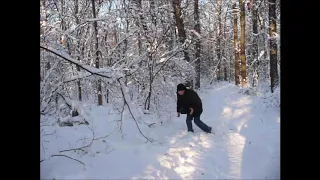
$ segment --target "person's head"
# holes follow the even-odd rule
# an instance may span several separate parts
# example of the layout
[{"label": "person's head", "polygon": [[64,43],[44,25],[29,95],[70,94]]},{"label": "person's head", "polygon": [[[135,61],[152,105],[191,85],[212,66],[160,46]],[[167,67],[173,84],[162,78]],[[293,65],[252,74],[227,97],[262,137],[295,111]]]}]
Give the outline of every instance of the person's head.
[{"label": "person's head", "polygon": [[186,89],[188,89],[182,84],[178,84],[177,87],[177,91],[179,95],[183,95],[184,94]]}]

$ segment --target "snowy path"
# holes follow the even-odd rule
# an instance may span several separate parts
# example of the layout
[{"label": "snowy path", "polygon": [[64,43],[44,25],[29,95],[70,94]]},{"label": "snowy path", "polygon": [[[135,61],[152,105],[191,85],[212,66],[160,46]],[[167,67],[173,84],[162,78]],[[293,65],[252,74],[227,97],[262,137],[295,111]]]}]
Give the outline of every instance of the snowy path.
[{"label": "snowy path", "polygon": [[[76,162],[71,162],[67,159],[58,159],[53,159],[42,165],[47,167],[41,172],[46,174],[41,177],[63,179],[70,178],[93,179],[99,179],[103,178],[114,179],[219,179],[278,179],[280,170],[280,114],[277,110],[263,108],[255,98],[238,93],[239,90],[232,85],[228,84],[221,84],[214,89],[201,94],[204,106],[204,112],[201,117],[202,121],[213,127],[215,134],[205,134],[193,123],[195,134],[190,134],[186,133],[185,115],[179,118],[173,118],[170,124],[148,128],[146,127],[142,129],[148,136],[155,137],[163,143],[159,144],[146,144],[141,141],[141,137],[136,131],[126,134],[124,140],[120,139],[109,143],[115,150],[109,154],[100,153],[94,155],[81,157],[82,162],[87,164],[86,170],[82,170],[80,164]],[[105,116],[101,113],[100,117]]]}]

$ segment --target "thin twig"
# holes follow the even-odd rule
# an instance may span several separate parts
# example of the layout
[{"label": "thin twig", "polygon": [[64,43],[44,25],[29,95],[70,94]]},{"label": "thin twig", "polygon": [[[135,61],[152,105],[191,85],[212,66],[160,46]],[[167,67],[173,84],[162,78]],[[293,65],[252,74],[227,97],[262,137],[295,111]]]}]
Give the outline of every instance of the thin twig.
[{"label": "thin twig", "polygon": [[120,80],[118,80],[119,84],[120,84],[120,88],[124,101],[125,105],[127,106],[130,113],[135,122],[136,125],[141,135],[147,140],[146,142],[150,141],[151,142],[155,141],[154,140],[145,136],[142,132],[137,122],[137,121],[134,116],[128,103],[125,97],[125,96]]},{"label": "thin twig", "polygon": [[[85,166],[85,164],[79,160],[75,159],[76,158],[68,157],[70,156],[59,154],[61,155],[51,155],[51,157],[55,157],[59,156],[66,157],[73,160],[78,162]],[[40,161],[41,162],[44,160]]]},{"label": "thin twig", "polygon": [[94,140],[98,140],[106,138],[110,136],[115,130],[115,127],[114,130],[110,132],[110,133],[105,136],[97,138],[92,139]]},{"label": "thin twig", "polygon": [[117,124],[120,122],[120,126],[119,129],[121,133],[122,139],[124,139],[122,128],[123,117],[124,109],[125,111],[125,106],[126,104],[124,99],[124,103],[121,110],[121,117]]},{"label": "thin twig", "polygon": [[115,150],[114,148],[109,151],[105,153],[108,154]]},{"label": "thin twig", "polygon": [[58,151],[61,153],[62,152],[72,151],[81,150],[88,147],[92,145],[93,141],[95,140],[94,135],[95,137],[94,132],[94,131],[88,127],[91,131],[92,133],[92,138],[90,143],[82,147],[75,148]]}]

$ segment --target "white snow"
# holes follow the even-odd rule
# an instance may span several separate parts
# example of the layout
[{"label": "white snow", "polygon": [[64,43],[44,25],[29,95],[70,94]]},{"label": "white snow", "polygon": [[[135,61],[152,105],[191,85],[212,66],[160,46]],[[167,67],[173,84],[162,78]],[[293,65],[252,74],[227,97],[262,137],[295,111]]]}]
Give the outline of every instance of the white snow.
[{"label": "white snow", "polygon": [[[205,134],[193,123],[195,134],[186,133],[185,115],[177,119],[174,107],[170,113],[171,118],[163,120],[155,118],[152,114],[145,114],[138,120],[142,132],[148,137],[157,140],[151,143],[145,143],[144,137],[139,133],[133,120],[127,110],[123,113],[122,136],[118,127],[121,114],[115,114],[109,106],[100,106],[83,104],[82,108],[86,108],[87,115],[90,120],[89,125],[82,125],[70,127],[49,126],[41,127],[45,133],[56,132],[51,135],[41,135],[41,159],[47,158],[41,164],[41,179],[280,179],[280,114],[278,110],[272,107],[268,108],[262,104],[261,96],[250,96],[241,94],[236,86],[226,83],[218,83],[212,87],[199,92],[204,107],[204,111],[201,117],[202,121],[213,127],[214,134]],[[175,107],[175,99],[168,99],[168,106]],[[95,139],[91,145],[80,150],[76,150],[91,143],[93,137]],[[134,114],[138,112],[134,105],[130,104]],[[150,127],[144,122],[155,122]],[[66,149],[77,149],[71,151],[59,152]],[[49,157],[53,155],[65,155],[69,157],[61,156]],[[270,94],[262,98],[270,98]],[[70,158],[81,161],[81,163]]]}]

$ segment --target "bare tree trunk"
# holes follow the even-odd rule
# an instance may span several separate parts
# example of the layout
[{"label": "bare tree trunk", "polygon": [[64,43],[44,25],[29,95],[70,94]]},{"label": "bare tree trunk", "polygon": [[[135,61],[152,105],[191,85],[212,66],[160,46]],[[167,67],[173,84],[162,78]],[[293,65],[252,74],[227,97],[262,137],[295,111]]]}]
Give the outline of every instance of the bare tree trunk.
[{"label": "bare tree trunk", "polygon": [[[41,25],[44,26],[46,25],[46,0],[41,0],[41,20],[40,18],[41,22]],[[40,34],[43,34],[44,32],[44,28],[40,28]]]},{"label": "bare tree trunk", "polygon": [[232,66],[232,55],[230,55],[229,62],[229,84],[231,82],[232,72],[231,68]]},{"label": "bare tree trunk", "polygon": [[[145,104],[145,109],[148,110],[150,109],[151,99],[152,91],[153,75],[153,64],[149,63],[148,62],[149,74],[149,82],[150,80],[149,86],[149,90],[147,98]],[[152,57],[149,57],[149,61],[152,61]]]},{"label": "bare tree trunk", "polygon": [[[40,25],[40,38],[41,36],[44,37],[45,27],[42,27],[46,25],[46,0],[41,0],[40,4],[41,8]],[[44,68],[42,69],[43,77],[45,77],[46,68]],[[50,62],[48,61],[45,65],[45,66],[50,68]],[[41,70],[40,73],[40,81],[42,80],[41,77]],[[45,59],[43,57],[45,56],[41,56],[41,59]],[[41,49],[40,51],[42,51]]]},{"label": "bare tree trunk", "polygon": [[151,16],[152,23],[156,26],[157,25],[156,12],[155,13],[156,9],[155,0],[149,0],[150,4]]},{"label": "bare tree trunk", "polygon": [[240,43],[241,45],[240,51],[241,65],[241,71],[242,83],[241,81],[242,87],[247,87],[247,72],[246,61],[245,44],[245,5],[244,0],[239,0],[240,2],[240,13],[241,31]]},{"label": "bare tree trunk", "polygon": [[[214,54],[214,43],[210,42],[209,47],[210,52],[209,50],[209,52],[210,54]],[[209,61],[209,66],[211,69],[213,58],[213,56],[211,55]],[[210,40],[214,39],[213,38],[213,32],[210,32],[209,37]]]},{"label": "bare tree trunk", "polygon": [[[127,62],[127,60],[126,55],[128,47],[128,41],[127,37],[124,41],[124,45],[122,58],[126,59]],[[129,21],[128,12],[126,11],[127,7],[124,7],[126,15],[126,34],[130,33],[129,32]],[[126,76],[125,77],[125,83],[126,87],[128,83],[128,76]],[[125,5],[125,1],[123,1],[124,6]],[[125,74],[127,75],[127,71],[125,71]]]},{"label": "bare tree trunk", "polygon": [[[61,4],[61,8],[60,6],[61,10],[60,14],[61,22],[61,27],[64,32],[66,29],[66,23],[63,16],[64,14],[64,6],[65,0],[61,0],[60,2]],[[66,42],[67,41],[63,42],[66,43]],[[66,38],[65,39],[66,41]]]},{"label": "bare tree trunk", "polygon": [[270,40],[269,38],[270,52],[270,70],[271,88],[271,92],[273,93],[275,88],[278,86],[279,81],[277,65],[277,45],[276,38],[277,34],[276,21],[276,5],[275,0],[268,0],[269,4],[269,25],[270,27],[269,32]]},{"label": "bare tree trunk", "polygon": [[[181,0],[172,0],[173,4],[175,18],[176,24],[178,31],[179,40],[181,44],[184,44],[186,39],[186,33],[184,28],[184,24],[183,20],[181,16],[182,16],[181,9]],[[185,58],[189,63],[190,59],[189,55],[187,51],[184,51]]]},{"label": "bare tree trunk", "polygon": [[[195,56],[197,60],[196,60],[195,64],[196,68],[196,76],[195,89],[199,89],[200,87],[200,54],[201,49],[200,49],[201,44],[200,40],[198,36],[196,36],[196,42],[195,46],[196,50]],[[198,0],[194,0],[194,16],[195,26],[194,28],[197,33],[200,34],[200,22],[199,13]]]},{"label": "bare tree trunk", "polygon": [[224,81],[228,81],[228,77],[227,68],[227,63],[225,58],[224,65]]},{"label": "bare tree trunk", "polygon": [[[80,24],[79,17],[78,18],[79,7],[78,0],[75,0],[75,14],[76,24],[78,25]],[[79,101],[82,101],[82,92],[80,78],[77,82],[78,90],[78,95]],[[79,33],[79,29],[77,32],[77,37],[76,37],[78,41],[77,44],[77,49],[78,53],[77,56],[77,60],[80,61],[80,46]],[[80,66],[77,65],[76,68],[77,66],[77,71],[80,72]]]},{"label": "bare tree trunk", "polygon": [[[93,25],[94,25],[95,40],[96,58],[95,66],[99,69],[99,57],[101,54],[100,50],[99,52],[98,39],[98,34],[97,25],[97,21],[94,21]],[[102,99],[102,92],[101,81],[102,80],[98,79],[97,89],[98,93],[98,105],[101,106],[103,102]],[[95,2],[96,1],[92,0],[92,4],[93,18],[96,18],[96,13]]]},{"label": "bare tree trunk", "polygon": [[[176,25],[178,30],[178,34],[180,43],[183,44],[185,42],[186,38],[186,33],[184,28],[184,24],[183,20],[181,16],[182,16],[181,9],[181,0],[173,0],[172,3],[174,9],[174,13]],[[184,51],[185,58],[189,63],[190,59],[189,55],[187,51]]]},{"label": "bare tree trunk", "polygon": [[235,85],[239,85],[240,83],[240,77],[239,79],[240,71],[239,63],[240,59],[239,56],[238,33],[238,8],[236,6],[236,0],[234,0],[233,3],[234,22],[234,55],[235,53],[234,58],[235,56],[234,65],[235,71],[234,75],[235,79]]},{"label": "bare tree trunk", "polygon": [[217,43],[216,47],[217,47],[216,51],[218,59],[217,74],[217,80],[220,81],[221,79],[221,45],[222,29],[222,24],[221,20],[222,10],[222,0],[219,0],[218,3],[218,32]]},{"label": "bare tree trunk", "polygon": [[263,0],[263,2],[260,1],[260,4],[263,4],[263,10],[262,8],[259,12],[258,10],[258,18],[260,25],[260,31],[262,31],[262,34],[258,37],[261,38],[261,41],[264,53],[263,56],[263,61],[260,61],[260,65],[259,63],[260,69],[260,74],[259,81],[265,81],[263,82],[269,81],[269,66],[270,64],[268,63],[269,55],[269,43],[267,35],[268,31],[268,21],[267,23],[268,15],[268,2],[267,0]]},{"label": "bare tree trunk", "polygon": [[252,7],[253,5],[252,12],[253,30],[253,50],[252,52],[254,61],[253,68],[253,78],[252,85],[255,86],[257,85],[258,81],[259,73],[259,69],[258,50],[258,24],[257,20],[258,16],[257,10],[258,11],[257,7],[257,3],[256,0],[252,0]]},{"label": "bare tree trunk", "polygon": [[[142,53],[142,45],[141,38],[141,34],[142,33],[138,32],[137,43],[138,49],[138,51],[139,57]],[[133,0],[133,1],[135,4],[139,12],[140,11],[142,10],[141,0]],[[136,26],[140,27],[140,25],[139,21],[140,20],[136,21]],[[142,64],[142,60],[139,64],[141,66]],[[141,19],[141,15],[139,15],[140,18],[138,19]]]},{"label": "bare tree trunk", "polygon": [[226,31],[227,27],[226,29],[227,25],[226,23],[229,7],[228,5],[227,11],[224,18],[223,33],[223,52],[224,62],[223,60],[224,64],[223,62],[224,72],[224,81],[228,81],[228,75],[227,68],[228,70],[227,65],[228,67],[227,60],[226,52],[227,50],[227,42]]},{"label": "bare tree trunk", "polygon": [[169,51],[175,47],[176,34],[175,29],[175,27],[174,24],[170,30],[170,36],[168,42],[169,40],[168,51]]},{"label": "bare tree trunk", "polygon": [[[184,26],[184,23],[182,18],[181,7],[181,0],[172,0],[172,4],[174,11],[174,15],[176,24],[178,31],[179,40],[181,44],[184,44],[186,39],[186,34]],[[190,62],[190,57],[187,48],[185,48],[183,52],[184,52],[184,57],[187,62]],[[193,85],[193,81],[191,77],[187,77],[188,80],[187,84]]]}]

